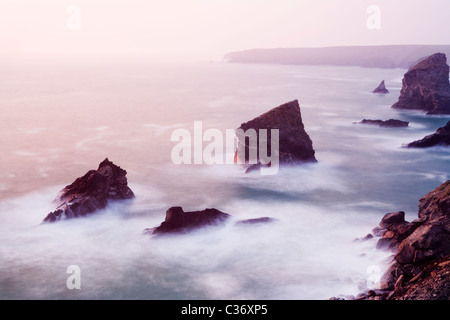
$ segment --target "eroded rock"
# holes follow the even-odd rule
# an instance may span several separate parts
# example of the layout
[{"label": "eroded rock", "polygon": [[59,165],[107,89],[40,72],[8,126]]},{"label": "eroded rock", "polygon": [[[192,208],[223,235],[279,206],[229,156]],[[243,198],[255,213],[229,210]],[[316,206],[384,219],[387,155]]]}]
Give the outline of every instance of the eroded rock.
[{"label": "eroded rock", "polygon": [[126,170],[122,169],[118,166],[114,164],[106,158],[99,166],[97,170],[91,170],[82,177],[76,179],[72,184],[65,187],[58,198],[59,204],[55,211],[48,214],[43,222],[54,222],[63,219],[85,216],[105,207],[110,201],[130,199],[135,197],[133,191],[128,187],[126,175]]}]

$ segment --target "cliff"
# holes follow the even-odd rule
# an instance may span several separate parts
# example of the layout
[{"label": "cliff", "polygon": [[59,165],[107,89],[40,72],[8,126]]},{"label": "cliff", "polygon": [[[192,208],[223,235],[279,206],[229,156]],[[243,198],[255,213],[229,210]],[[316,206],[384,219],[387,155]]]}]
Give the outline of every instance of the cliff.
[{"label": "cliff", "polygon": [[421,58],[432,54],[436,52],[442,52],[450,55],[450,45],[388,45],[384,46],[345,46],[314,48],[284,48],[254,49],[232,52],[225,55],[224,60],[231,63],[255,63],[276,64],[299,65],[324,65],[347,66],[355,66],[377,68],[399,68],[408,69]]},{"label": "cliff", "polygon": [[420,199],[419,204],[418,219],[408,222],[404,220],[405,215],[403,211],[390,213],[384,216],[378,228],[374,229],[375,233],[381,235],[377,247],[394,251],[393,263],[381,279],[380,288],[360,295],[357,299],[420,300],[450,300],[450,179]]}]

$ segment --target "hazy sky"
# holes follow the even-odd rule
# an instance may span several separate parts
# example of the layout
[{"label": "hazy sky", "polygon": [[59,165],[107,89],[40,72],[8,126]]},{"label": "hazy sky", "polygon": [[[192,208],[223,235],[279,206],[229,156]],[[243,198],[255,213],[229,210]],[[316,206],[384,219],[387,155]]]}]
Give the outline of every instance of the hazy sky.
[{"label": "hazy sky", "polygon": [[[450,0],[249,0],[0,0],[0,56],[52,55],[61,56],[72,54],[81,55],[125,55],[174,58],[179,57],[213,60],[221,59],[227,52],[252,48],[289,47],[309,47],[343,45],[420,44],[450,44]],[[366,11],[371,4],[380,8],[380,29],[371,30],[367,26],[367,21],[372,15]],[[71,5],[75,7],[75,11],[70,11]]]}]

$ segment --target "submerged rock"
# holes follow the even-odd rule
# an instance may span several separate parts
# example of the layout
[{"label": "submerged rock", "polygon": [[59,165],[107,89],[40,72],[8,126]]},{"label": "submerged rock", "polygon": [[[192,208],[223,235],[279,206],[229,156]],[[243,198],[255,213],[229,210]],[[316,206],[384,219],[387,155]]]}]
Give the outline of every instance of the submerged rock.
[{"label": "submerged rock", "polygon": [[385,94],[389,94],[389,92],[385,86],[385,81],[383,80],[377,88],[373,91],[372,92],[372,93]]},{"label": "submerged rock", "polygon": [[58,198],[59,204],[55,211],[48,214],[43,222],[54,222],[62,219],[80,217],[94,212],[97,210],[105,208],[109,201],[129,199],[134,198],[134,194],[127,184],[126,171],[113,163],[106,158],[99,166],[97,170],[91,170],[82,177],[76,179],[72,184],[65,187]]},{"label": "submerged rock", "polygon": [[378,120],[364,119],[359,123],[361,124],[376,125],[381,127],[390,128],[409,127],[409,122],[395,119],[383,120]]},{"label": "submerged rock", "polygon": [[[312,141],[305,130],[298,100],[294,100],[277,107],[265,113],[250,121],[244,123],[236,130],[237,134],[239,131],[247,132],[251,129],[254,129],[258,138],[254,145],[248,142],[249,139],[244,136],[238,134],[238,147],[236,153],[236,162],[248,164],[252,164],[250,160],[256,160],[253,164],[260,163],[260,129],[267,129],[267,138],[265,142],[267,145],[267,150],[272,150],[271,135],[271,129],[279,129],[279,149],[274,151],[277,152],[280,164],[293,164],[301,162],[317,162]],[[255,151],[257,159],[251,159],[250,154]]]},{"label": "submerged rock", "polygon": [[269,217],[260,217],[262,218],[257,218],[251,219],[241,220],[236,223],[236,225],[251,225],[262,224],[272,222],[274,221],[274,219]]},{"label": "submerged rock", "polygon": [[424,148],[441,145],[446,146],[450,145],[450,122],[449,120],[445,126],[440,128],[433,134],[427,136],[420,140],[415,141],[408,144],[407,147],[412,148]]},{"label": "submerged rock", "polygon": [[392,106],[393,108],[415,110],[422,110],[427,112],[427,114],[450,114],[450,94],[449,71],[446,55],[442,53],[437,53],[423,59],[408,70],[403,79],[401,93],[397,103]]}]

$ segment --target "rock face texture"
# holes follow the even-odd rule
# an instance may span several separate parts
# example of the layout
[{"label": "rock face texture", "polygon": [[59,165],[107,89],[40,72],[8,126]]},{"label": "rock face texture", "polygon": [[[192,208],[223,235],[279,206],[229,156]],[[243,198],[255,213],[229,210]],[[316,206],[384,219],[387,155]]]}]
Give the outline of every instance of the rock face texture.
[{"label": "rock face texture", "polygon": [[393,263],[381,279],[381,289],[360,295],[360,299],[382,299],[409,300],[413,299],[424,300],[450,299],[450,179],[420,199],[418,219],[408,223],[404,219],[404,212],[396,212],[385,215],[377,229],[377,233],[381,233],[382,237],[379,239],[377,247],[389,248],[395,252]]},{"label": "rock face texture", "polygon": [[160,226],[153,229],[147,229],[152,234],[183,233],[206,226],[218,225],[230,218],[229,214],[220,211],[216,209],[206,209],[201,211],[185,212],[183,211],[182,207],[171,207],[166,212],[166,217],[164,222],[162,222]]},{"label": "rock face texture", "polygon": [[[237,134],[240,128],[246,133],[250,129],[254,129],[258,137],[258,142],[256,146],[257,159],[259,163],[260,148],[259,150],[260,129],[267,129],[267,150],[271,151],[271,129],[279,129],[279,164],[292,164],[300,162],[316,162],[315,153],[312,142],[304,127],[298,100],[294,100],[277,107],[265,113],[250,121],[243,123],[237,130]],[[245,137],[240,137],[238,133],[238,147],[236,153],[237,162],[249,164],[251,145]],[[239,154],[246,154],[244,159],[239,158]]]},{"label": "rock face texture", "polygon": [[424,148],[441,145],[446,146],[450,145],[450,122],[449,120],[445,126],[440,128],[433,134],[427,136],[420,140],[415,141],[408,144],[407,147],[412,148]]},{"label": "rock face texture", "polygon": [[385,81],[383,80],[377,88],[373,91],[371,92],[375,94],[375,93],[382,94],[389,94],[389,91],[387,89],[385,85]]},{"label": "rock face texture", "polygon": [[97,170],[91,170],[82,177],[76,179],[72,184],[65,187],[58,198],[60,203],[55,211],[48,214],[43,222],[54,222],[62,219],[80,217],[94,212],[97,210],[105,208],[109,201],[129,199],[134,198],[134,194],[127,184],[126,171],[113,163],[106,158],[99,166]]},{"label": "rock face texture", "polygon": [[397,103],[392,106],[393,108],[415,110],[421,110],[427,112],[427,114],[450,114],[450,94],[449,71],[446,55],[442,53],[436,53],[422,60],[408,70],[403,79],[403,83],[401,93]]},{"label": "rock face texture", "polygon": [[383,120],[378,120],[364,119],[358,123],[362,124],[377,125],[381,127],[390,128],[407,127],[409,126],[409,122],[395,119]]}]

